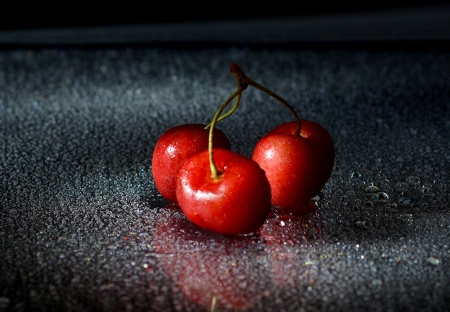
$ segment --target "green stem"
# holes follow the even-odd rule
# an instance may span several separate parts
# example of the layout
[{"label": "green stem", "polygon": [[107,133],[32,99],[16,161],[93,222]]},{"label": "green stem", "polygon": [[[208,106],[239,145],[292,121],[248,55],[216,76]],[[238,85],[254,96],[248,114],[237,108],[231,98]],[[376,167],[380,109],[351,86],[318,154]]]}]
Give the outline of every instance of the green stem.
[{"label": "green stem", "polygon": [[[242,93],[241,93],[236,96],[235,102],[233,106],[229,111],[222,115],[217,119],[217,123],[218,123],[224,119],[228,117],[235,112],[238,107],[240,103]],[[211,123],[204,128],[207,129],[211,127]]]},{"label": "green stem", "polygon": [[246,75],[240,66],[233,62],[231,67],[231,71],[234,76],[240,81],[245,84],[250,85],[260,90],[273,97],[283,104],[284,106],[288,108],[291,113],[292,113],[298,124],[298,126],[294,134],[295,135],[300,136],[301,123],[300,119],[298,115],[291,105],[285,100],[269,89],[263,86]]},{"label": "green stem", "polygon": [[239,85],[237,90],[232,93],[228,98],[219,108],[215,114],[211,123],[210,123],[208,148],[210,165],[212,174],[212,178],[216,180],[219,175],[219,172],[214,162],[213,157],[213,131],[216,124],[219,116],[228,104],[236,97],[241,95],[241,93],[246,89]]}]

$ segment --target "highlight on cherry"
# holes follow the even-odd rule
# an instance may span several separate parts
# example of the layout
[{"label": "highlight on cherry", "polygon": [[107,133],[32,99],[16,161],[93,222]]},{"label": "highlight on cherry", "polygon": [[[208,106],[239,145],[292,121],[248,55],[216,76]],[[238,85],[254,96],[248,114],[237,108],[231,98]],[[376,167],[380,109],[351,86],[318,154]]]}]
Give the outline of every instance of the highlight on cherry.
[{"label": "highlight on cherry", "polygon": [[[230,70],[236,81],[237,88],[219,107],[208,125],[198,124],[187,124],[176,126],[167,130],[156,143],[152,159],[152,171],[156,188],[169,201],[178,204],[181,210],[191,222],[202,228],[224,234],[234,235],[255,233],[266,220],[272,206],[287,212],[306,213],[311,212],[308,203],[323,187],[330,177],[333,169],[335,153],[334,144],[330,134],[324,127],[310,120],[301,119],[291,105],[283,98],[246,75],[240,66],[232,62]],[[226,135],[215,126],[238,111],[243,93],[250,85],[274,98],[290,111],[295,120],[280,124],[259,139],[250,158],[232,151],[230,142]],[[234,101],[233,107],[224,113],[226,107]]]}]

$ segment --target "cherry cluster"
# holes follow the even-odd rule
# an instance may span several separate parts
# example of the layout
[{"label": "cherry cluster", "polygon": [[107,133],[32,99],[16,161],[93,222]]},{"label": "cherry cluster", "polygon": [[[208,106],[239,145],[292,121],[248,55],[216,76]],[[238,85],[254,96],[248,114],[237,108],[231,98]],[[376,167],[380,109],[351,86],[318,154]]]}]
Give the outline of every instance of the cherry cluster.
[{"label": "cherry cluster", "polygon": [[[334,143],[328,131],[314,121],[300,120],[297,114],[287,101],[246,75],[240,66],[232,62],[230,70],[236,80],[237,88],[218,109],[209,125],[197,124],[182,124],[169,129],[160,137],[154,149],[152,160],[152,171],[156,188],[168,200],[179,205],[182,211],[191,222],[203,228],[225,234],[248,234],[257,231],[265,221],[273,205],[289,212],[299,211],[305,208],[310,201],[322,188],[330,177],[334,163]],[[254,87],[276,99],[291,111],[296,120],[278,125],[258,141],[252,155],[252,159],[231,151],[231,143],[225,134],[215,127],[217,123],[233,114],[239,106],[242,94],[249,86]],[[234,100],[234,105],[230,110],[223,113],[227,105]]]}]

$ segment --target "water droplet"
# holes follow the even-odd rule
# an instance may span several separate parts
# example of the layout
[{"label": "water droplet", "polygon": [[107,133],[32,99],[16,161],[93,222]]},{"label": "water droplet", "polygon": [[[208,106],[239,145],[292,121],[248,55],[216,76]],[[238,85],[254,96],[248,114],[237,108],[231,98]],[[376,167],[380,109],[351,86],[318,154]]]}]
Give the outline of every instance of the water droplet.
[{"label": "water droplet", "polygon": [[387,209],[397,209],[398,207],[399,206],[395,203],[387,203],[386,206]]},{"label": "water droplet", "polygon": [[368,228],[368,227],[370,224],[366,221],[356,221],[355,224],[357,227],[362,228]]},{"label": "water droplet", "polygon": [[374,204],[372,201],[366,201],[364,204],[364,208],[372,208]]},{"label": "water droplet", "polygon": [[378,279],[376,279],[372,281],[372,284],[375,286],[381,286],[383,284],[382,280]]},{"label": "water droplet", "polygon": [[366,193],[375,193],[379,191],[379,188],[378,187],[374,185],[371,185],[365,188],[365,190]]},{"label": "water droplet", "polygon": [[375,181],[380,182],[384,180],[385,180],[385,178],[381,173],[377,173],[375,177]]},{"label": "water droplet", "polygon": [[360,180],[360,179],[362,175],[360,173],[356,172],[352,172],[350,175],[350,179],[354,181],[356,181]]},{"label": "water droplet", "polygon": [[405,191],[409,189],[409,185],[407,183],[403,182],[399,182],[395,184],[395,190],[400,191]]},{"label": "water droplet", "polygon": [[414,198],[410,197],[402,197],[400,198],[399,198],[398,202],[400,205],[407,206],[412,205],[414,202]]},{"label": "water droplet", "polygon": [[429,257],[427,260],[427,262],[433,265],[438,265],[440,264],[440,260],[436,258],[433,257]]},{"label": "water droplet", "polygon": [[389,197],[387,193],[383,192],[380,192],[378,193],[373,196],[373,200],[379,202],[383,202],[389,200]]},{"label": "water droplet", "polygon": [[421,183],[419,182],[421,182],[419,177],[415,176],[410,176],[405,179],[405,182],[412,185],[417,185]]},{"label": "water droplet", "polygon": [[422,194],[425,196],[432,196],[434,195],[432,190],[431,187],[429,187],[423,186],[422,190]]},{"label": "water droplet", "polygon": [[420,205],[420,209],[427,210],[425,209],[429,209],[430,206],[429,203],[421,203]]}]

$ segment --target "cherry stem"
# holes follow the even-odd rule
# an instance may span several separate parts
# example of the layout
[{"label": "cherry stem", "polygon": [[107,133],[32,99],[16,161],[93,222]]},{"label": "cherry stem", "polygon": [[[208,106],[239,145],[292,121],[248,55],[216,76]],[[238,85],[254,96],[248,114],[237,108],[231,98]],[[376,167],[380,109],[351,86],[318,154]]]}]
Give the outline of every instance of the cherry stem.
[{"label": "cherry stem", "polygon": [[294,134],[295,135],[300,136],[301,123],[300,119],[298,115],[291,105],[284,99],[279,96],[275,93],[247,76],[239,65],[233,62],[232,63],[230,70],[237,80],[241,82],[241,84],[250,85],[260,90],[273,97],[283,104],[284,106],[288,108],[295,118],[298,124],[298,126]]},{"label": "cherry stem", "polygon": [[212,179],[216,179],[219,175],[219,171],[216,166],[213,159],[213,131],[216,124],[219,116],[228,104],[236,97],[240,97],[241,93],[245,90],[246,86],[245,88],[242,84],[238,84],[238,89],[231,94],[227,99],[219,108],[215,114],[210,124],[209,135],[208,147],[210,166],[212,174]]},{"label": "cherry stem", "polygon": [[[217,123],[218,123],[224,119],[228,117],[235,112],[238,107],[240,103],[241,99],[241,97],[242,93],[239,93],[236,97],[235,102],[230,110],[222,115],[217,119]],[[207,129],[211,127],[211,123],[204,128]]]},{"label": "cherry stem", "polygon": [[[218,118],[217,123],[223,120],[228,117],[235,112],[239,105],[241,100],[241,93],[239,93],[236,98],[235,102],[233,106],[229,111],[222,115]],[[248,84],[244,83],[240,78],[240,76],[234,74],[235,68],[233,67],[235,63],[233,61],[232,64],[230,68],[230,72],[232,72],[236,79],[237,89],[242,88],[242,92],[243,91],[248,87]],[[207,129],[211,126],[211,123],[204,128]]]}]

